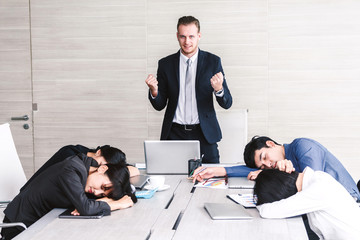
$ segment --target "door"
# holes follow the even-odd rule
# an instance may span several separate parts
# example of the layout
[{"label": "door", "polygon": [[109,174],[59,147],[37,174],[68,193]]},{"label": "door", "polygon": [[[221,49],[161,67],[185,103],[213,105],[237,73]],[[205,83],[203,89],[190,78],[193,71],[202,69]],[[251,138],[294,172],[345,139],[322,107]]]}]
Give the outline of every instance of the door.
[{"label": "door", "polygon": [[8,0],[2,0],[0,7],[0,124],[8,122],[10,126],[17,151],[26,175],[28,179],[34,173],[33,146],[32,102],[31,62],[30,45],[29,3],[29,0],[20,0],[16,1]]}]

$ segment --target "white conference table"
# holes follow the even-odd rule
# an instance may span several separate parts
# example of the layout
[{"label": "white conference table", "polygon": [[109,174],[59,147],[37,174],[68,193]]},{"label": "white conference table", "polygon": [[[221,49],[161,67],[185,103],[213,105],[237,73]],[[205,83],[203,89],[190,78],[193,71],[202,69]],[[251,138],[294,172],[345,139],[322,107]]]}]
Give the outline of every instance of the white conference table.
[{"label": "white conference table", "polygon": [[174,237],[173,240],[190,239],[265,239],[269,240],[290,239],[308,239],[304,225],[301,217],[282,219],[265,219],[261,218],[257,209],[255,208],[247,208],[246,211],[254,217],[250,220],[212,220],[204,208],[204,202],[211,202],[237,204],[226,198],[226,194],[237,193],[251,193],[252,191],[247,190],[225,189],[219,189],[197,188],[184,214]]},{"label": "white conference table", "polygon": [[170,189],[155,194],[151,199],[141,199],[131,208],[112,212],[110,216],[99,219],[59,219],[58,215],[66,209],[54,209],[16,237],[15,240],[29,240],[34,239],[38,240],[79,239],[96,240],[100,239],[161,240],[208,239],[206,240],[217,239],[308,239],[304,225],[301,217],[297,217],[285,219],[262,219],[256,209],[246,209],[254,218],[250,220],[212,220],[203,207],[204,202],[225,202],[231,204],[236,204],[226,198],[226,194],[233,193],[249,193],[250,190],[220,189],[197,188],[193,191],[193,183],[183,175],[166,175],[166,184],[170,185]]}]

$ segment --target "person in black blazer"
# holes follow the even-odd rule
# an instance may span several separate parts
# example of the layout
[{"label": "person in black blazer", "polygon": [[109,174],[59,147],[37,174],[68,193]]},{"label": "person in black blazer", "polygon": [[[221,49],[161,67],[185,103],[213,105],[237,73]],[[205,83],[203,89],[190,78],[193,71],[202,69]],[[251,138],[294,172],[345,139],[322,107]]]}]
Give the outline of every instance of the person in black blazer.
[{"label": "person in black blazer", "polygon": [[96,167],[100,165],[109,163],[110,164],[119,164],[122,162],[126,163],[127,167],[130,173],[130,177],[135,176],[140,174],[139,170],[135,167],[128,164],[126,162],[126,157],[125,153],[118,149],[109,145],[98,146],[96,149],[91,149],[86,147],[82,145],[76,144],[78,145],[67,145],[58,150],[52,157],[39,168],[25,184],[20,190],[21,191],[26,188],[26,186],[30,184],[34,179],[44,171],[51,166],[68,158],[68,157],[82,153],[95,160],[90,165]]},{"label": "person in black blazer", "polygon": [[[81,153],[77,155],[73,155],[50,166],[45,169],[35,178],[9,203],[4,211],[4,223],[22,222],[28,227],[55,208],[68,208],[73,210],[72,215],[95,215],[99,213],[109,216],[111,211],[128,208],[138,201],[132,190],[129,179],[129,171],[124,160],[116,164],[104,164],[97,167],[91,166],[96,160]],[[24,229],[16,227],[1,228],[1,233],[2,239],[9,240],[19,234]],[[123,154],[119,149],[115,149],[108,156],[107,161]]]},{"label": "person in black blazer", "polygon": [[[160,60],[158,64],[157,78],[150,74],[145,81],[149,88],[149,99],[152,105],[156,110],[160,111],[167,106],[163,122],[161,134],[161,140],[199,140],[204,163],[219,163],[219,155],[217,144],[222,138],[221,130],[217,120],[213,102],[213,93],[218,103],[222,108],[227,109],[231,107],[232,103],[232,97],[225,80],[220,58],[214,54],[198,49],[198,43],[201,37],[199,20],[191,16],[185,16],[179,19],[177,27],[177,38],[181,49],[176,53],[168,56]],[[188,58],[191,63],[188,65]],[[190,82],[189,86],[185,82]]]}]

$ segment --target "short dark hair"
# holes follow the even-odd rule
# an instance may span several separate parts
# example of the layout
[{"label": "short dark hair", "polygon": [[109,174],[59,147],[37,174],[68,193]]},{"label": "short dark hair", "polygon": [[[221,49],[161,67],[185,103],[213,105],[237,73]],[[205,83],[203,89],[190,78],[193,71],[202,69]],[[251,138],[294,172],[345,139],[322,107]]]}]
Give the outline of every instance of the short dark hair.
[{"label": "short dark hair", "polygon": [[256,181],[254,188],[254,193],[257,197],[257,206],[265,203],[269,203],[290,197],[298,192],[296,185],[297,178],[299,173],[295,171],[289,174],[289,173],[275,169],[265,169],[260,172],[255,181]]},{"label": "short dark hair", "polygon": [[109,178],[112,183],[112,190],[107,197],[117,200],[121,198],[126,195],[130,196],[133,202],[136,203],[137,199],[132,190],[130,183],[130,174],[128,169],[125,163],[122,163],[118,164],[105,164],[109,167],[105,173]]},{"label": "short dark hair", "polygon": [[198,32],[200,32],[200,24],[199,20],[192,16],[184,16],[180,18],[179,18],[177,26],[177,30],[178,30],[180,25],[184,25],[195,24],[198,29]]},{"label": "short dark hair", "polygon": [[271,141],[275,143],[277,145],[281,145],[279,144],[270,138],[265,136],[259,136],[255,135],[251,140],[245,147],[244,152],[244,160],[246,165],[251,168],[257,168],[254,157],[255,155],[255,151],[265,147],[268,148],[268,147],[266,143],[267,141]]}]

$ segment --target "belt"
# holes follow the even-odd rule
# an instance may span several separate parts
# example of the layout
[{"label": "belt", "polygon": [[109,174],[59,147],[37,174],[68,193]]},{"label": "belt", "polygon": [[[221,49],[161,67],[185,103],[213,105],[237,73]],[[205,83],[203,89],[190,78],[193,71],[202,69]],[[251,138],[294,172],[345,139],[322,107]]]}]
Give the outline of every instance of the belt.
[{"label": "belt", "polygon": [[179,128],[183,129],[187,131],[191,131],[196,129],[200,127],[200,124],[187,125],[183,125],[173,122],[173,126]]}]

